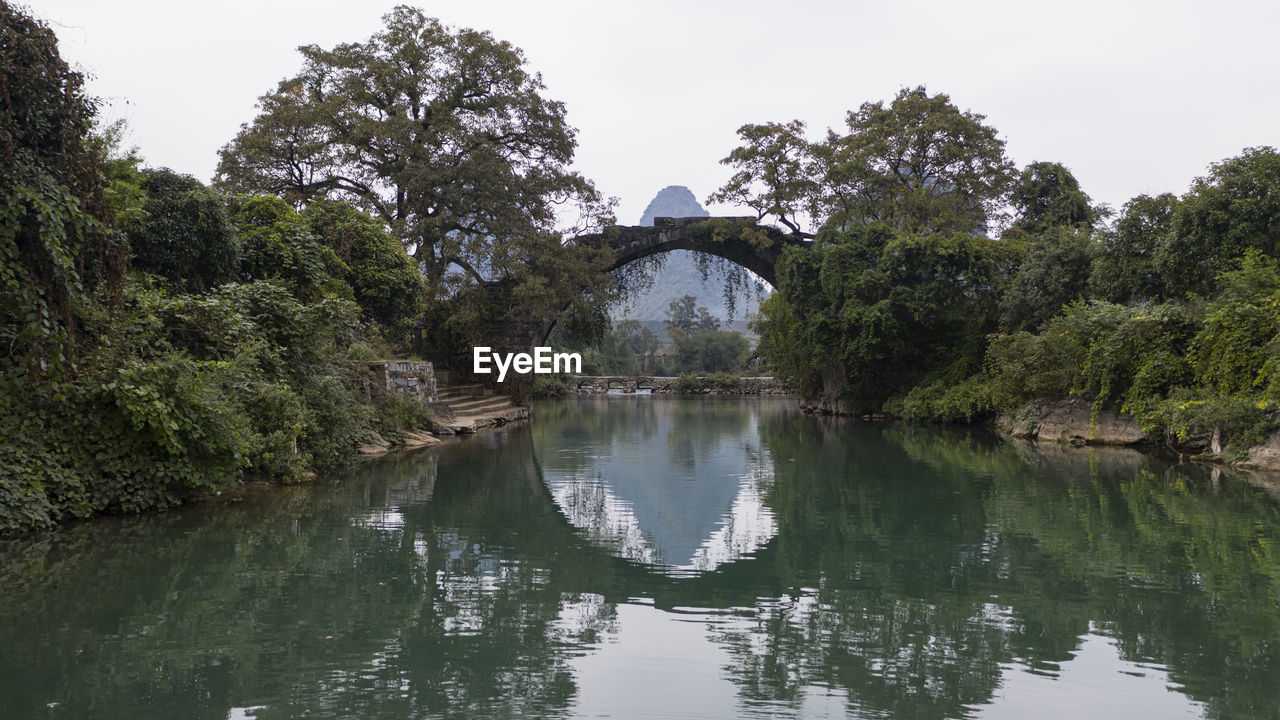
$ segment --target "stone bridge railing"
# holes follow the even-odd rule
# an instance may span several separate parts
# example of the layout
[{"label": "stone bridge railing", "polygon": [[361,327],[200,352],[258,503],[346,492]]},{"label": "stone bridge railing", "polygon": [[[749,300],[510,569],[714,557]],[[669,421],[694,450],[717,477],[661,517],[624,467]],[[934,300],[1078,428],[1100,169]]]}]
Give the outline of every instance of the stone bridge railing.
[{"label": "stone bridge railing", "polygon": [[605,393],[611,390],[620,390],[625,393],[633,393],[646,390],[654,394],[722,394],[745,395],[775,395],[788,394],[789,390],[779,381],[771,377],[743,377],[730,380],[714,377],[683,378],[663,376],[576,376],[570,378],[569,384],[582,393]]}]

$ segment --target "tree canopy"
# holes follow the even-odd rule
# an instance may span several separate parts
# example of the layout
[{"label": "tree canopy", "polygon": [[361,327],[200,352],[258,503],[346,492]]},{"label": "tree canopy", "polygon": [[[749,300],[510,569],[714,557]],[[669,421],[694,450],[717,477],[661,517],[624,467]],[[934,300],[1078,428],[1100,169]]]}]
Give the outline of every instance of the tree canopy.
[{"label": "tree canopy", "polygon": [[737,131],[743,143],[720,162],[737,169],[733,176],[708,199],[712,202],[737,202],[752,208],[761,218],[771,216],[794,233],[809,235],[801,229],[806,217],[818,228],[830,222],[842,227],[879,222],[913,233],[983,232],[999,215],[1014,178],[1014,167],[1004,154],[1004,143],[982,115],[958,109],[946,94],[931,94],[923,86],[901,90],[890,103],[868,102],[847,114],[845,133],[829,130],[825,140],[812,143],[804,138],[804,122],[746,124]]},{"label": "tree canopy", "polygon": [[322,198],[345,198],[384,221],[422,267],[434,292],[449,266],[461,267],[480,283],[501,279],[521,262],[520,241],[556,233],[557,229],[593,226],[608,218],[612,205],[601,198],[590,182],[569,168],[576,145],[575,130],[566,122],[564,104],[547,98],[541,76],[528,72],[521,50],[482,31],[450,28],[410,7],[400,6],[384,17],[385,27],[366,41],[342,44],[328,50],[312,45],[299,48],[305,59],[303,71],[260,99],[260,112],[221,152],[216,183],[234,191],[275,194],[299,204]]},{"label": "tree canopy", "polygon": [[1039,234],[1056,227],[1082,227],[1091,229],[1097,216],[1088,195],[1081,190],[1079,183],[1070,170],[1060,163],[1037,161],[1025,167],[1010,194],[1010,200],[1017,216],[1013,227],[1031,234]]}]

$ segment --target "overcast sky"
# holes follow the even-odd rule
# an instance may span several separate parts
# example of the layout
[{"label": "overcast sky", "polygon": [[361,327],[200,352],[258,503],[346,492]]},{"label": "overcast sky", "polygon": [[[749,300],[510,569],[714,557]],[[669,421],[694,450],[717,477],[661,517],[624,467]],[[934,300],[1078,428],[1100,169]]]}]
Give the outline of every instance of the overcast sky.
[{"label": "overcast sky", "polygon": [[[947,92],[960,108],[984,114],[1006,141],[1010,157],[1021,166],[1039,159],[1067,164],[1093,199],[1118,206],[1137,193],[1181,192],[1210,164],[1256,145],[1280,145],[1280,59],[1274,34],[1280,26],[1280,2],[915,2],[753,1],[538,2],[534,0],[420,2],[446,24],[484,29],[524,50],[530,67],[542,73],[550,96],[565,102],[570,122],[580,130],[576,167],[607,194],[620,197],[619,221],[634,224],[653,195],[666,184],[688,185],[701,201],[730,175],[717,161],[736,145],[735,129],[744,123],[803,119],[816,139],[862,102],[892,98],[899,88],[924,84],[933,92]],[[227,0],[220,2],[97,0],[29,0],[30,9],[58,32],[64,56],[91,76],[89,91],[108,102],[106,118],[124,118],[149,165],[167,166],[209,181],[220,149],[255,112],[255,99],[300,69],[299,45],[362,41],[375,32],[394,2]],[[712,207],[712,213],[733,214],[734,208]]]}]

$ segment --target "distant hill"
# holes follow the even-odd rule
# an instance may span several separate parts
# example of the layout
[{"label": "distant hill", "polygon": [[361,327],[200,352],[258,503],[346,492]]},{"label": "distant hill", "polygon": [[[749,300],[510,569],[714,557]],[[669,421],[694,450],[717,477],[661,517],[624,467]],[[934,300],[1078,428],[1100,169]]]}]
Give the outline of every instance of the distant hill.
[{"label": "distant hill", "polygon": [[[698,269],[697,252],[678,250],[668,253],[664,268],[656,274],[652,287],[638,294],[631,302],[615,305],[609,311],[614,320],[633,319],[657,322],[666,318],[666,312],[670,304],[687,294],[696,296],[700,306],[706,306],[710,313],[725,322],[730,316],[723,295],[725,276],[713,267],[705,282]],[[652,225],[654,217],[710,217],[709,213],[701,206],[691,191],[683,186],[668,186],[660,191],[649,204],[641,217],[639,225]],[[756,312],[759,304],[754,286],[737,292],[732,326],[725,329],[746,330],[744,321],[748,314]],[[762,296],[766,298],[769,292],[766,286]]]}]

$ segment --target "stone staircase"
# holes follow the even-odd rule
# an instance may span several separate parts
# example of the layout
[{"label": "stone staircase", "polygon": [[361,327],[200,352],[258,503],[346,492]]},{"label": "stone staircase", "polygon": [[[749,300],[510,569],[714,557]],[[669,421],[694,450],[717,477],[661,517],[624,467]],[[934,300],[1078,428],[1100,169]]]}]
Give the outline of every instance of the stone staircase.
[{"label": "stone staircase", "polygon": [[462,434],[471,433],[481,428],[504,425],[509,422],[528,419],[529,408],[516,406],[509,396],[497,394],[480,384],[442,384],[437,387],[437,405],[446,405],[449,412],[439,413],[439,418],[433,421],[434,429],[437,434],[445,433]]}]

